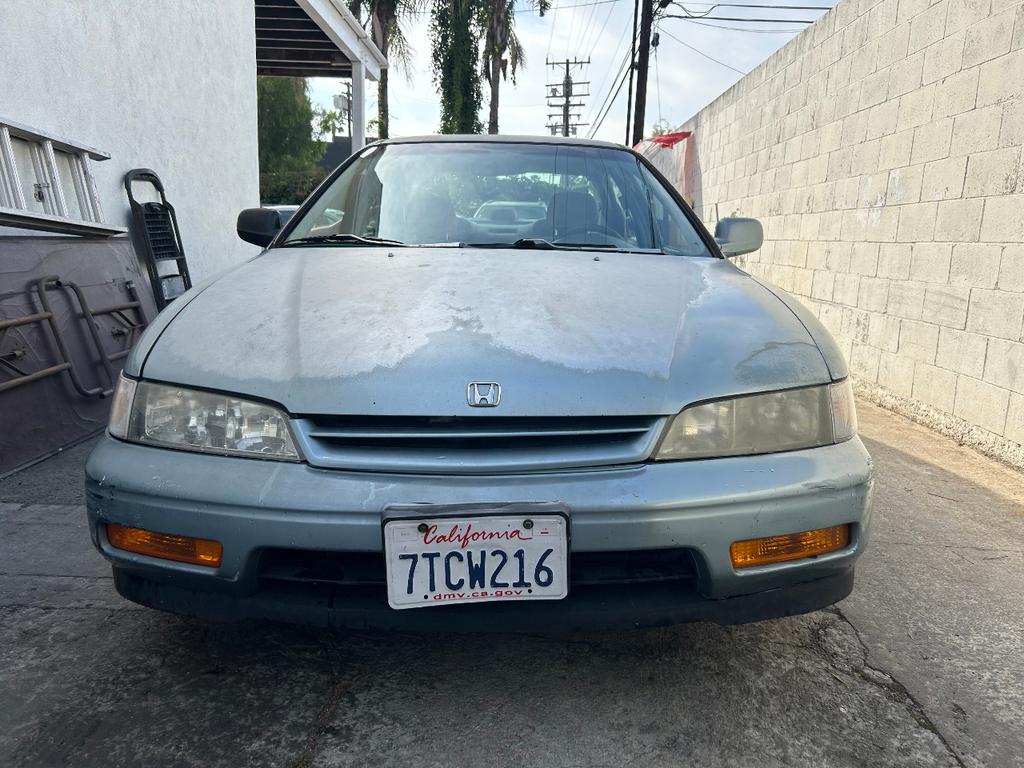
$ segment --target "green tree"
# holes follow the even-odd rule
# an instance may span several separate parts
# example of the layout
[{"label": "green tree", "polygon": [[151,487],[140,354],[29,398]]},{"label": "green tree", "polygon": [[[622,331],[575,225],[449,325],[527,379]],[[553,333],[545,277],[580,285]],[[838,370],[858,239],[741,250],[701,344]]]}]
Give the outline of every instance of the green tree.
[{"label": "green tree", "polygon": [[482,90],[480,86],[478,44],[481,35],[484,0],[434,0],[431,12],[432,61],[435,81],[439,91],[441,110],[440,132],[445,134],[458,133],[479,133],[483,130],[479,115],[482,104]]},{"label": "green tree", "polygon": [[307,82],[302,78],[272,77],[262,76],[257,79],[259,160],[261,172],[269,173],[302,169],[319,159],[323,146],[313,135],[314,108],[309,98]]},{"label": "green tree", "polygon": [[[364,11],[369,20],[374,43],[389,61],[398,65],[408,79],[410,72],[412,50],[402,26],[404,20],[421,9],[426,0],[351,0],[348,7],[361,22]],[[378,82],[378,116],[376,122],[378,138],[385,139],[389,137],[389,97],[388,93],[389,69],[385,68],[381,72]]]},{"label": "green tree", "polygon": [[[398,64],[408,79],[410,71],[411,49],[401,25],[403,19],[418,9],[417,0],[368,0],[368,8],[371,21],[371,30],[374,42],[387,59]],[[384,139],[389,138],[389,103],[388,88],[389,68],[383,68],[378,83],[378,112],[377,125],[379,138]]]},{"label": "green tree", "polygon": [[[483,17],[484,39],[481,64],[483,76],[488,83],[490,90],[488,133],[498,134],[499,91],[501,82],[510,76],[514,85],[517,68],[525,65],[524,53],[515,31],[515,0],[484,0]],[[550,0],[532,0],[531,5],[537,9],[541,17],[550,9]]]},{"label": "green tree", "polygon": [[307,83],[301,78],[270,77],[262,76],[257,78],[258,112],[258,135],[261,199],[265,203],[299,203],[323,177],[323,172],[315,163],[323,155],[324,145],[314,134],[314,119],[323,124],[323,115],[314,108],[309,98]]},{"label": "green tree", "polygon": [[672,132],[672,126],[668,121],[662,118],[657,121],[652,125],[651,134],[652,137],[658,137],[666,134]]}]

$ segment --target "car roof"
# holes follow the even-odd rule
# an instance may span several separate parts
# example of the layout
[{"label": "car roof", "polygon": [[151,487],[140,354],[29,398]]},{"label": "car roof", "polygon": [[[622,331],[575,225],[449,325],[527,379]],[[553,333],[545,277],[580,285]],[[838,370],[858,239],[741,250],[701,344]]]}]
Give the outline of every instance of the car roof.
[{"label": "car roof", "polygon": [[464,143],[531,144],[548,144],[607,148],[621,150],[629,149],[621,144],[604,141],[571,137],[531,135],[457,134],[437,134],[390,138],[373,143],[376,144],[431,143]]}]

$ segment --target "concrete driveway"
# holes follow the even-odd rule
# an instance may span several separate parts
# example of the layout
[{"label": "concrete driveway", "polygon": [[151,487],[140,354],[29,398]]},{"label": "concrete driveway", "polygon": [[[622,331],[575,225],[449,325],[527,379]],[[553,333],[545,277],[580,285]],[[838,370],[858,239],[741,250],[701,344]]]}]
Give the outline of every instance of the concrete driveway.
[{"label": "concrete driveway", "polygon": [[0,766],[479,766],[1024,766],[1024,477],[896,416],[862,404],[862,433],[878,467],[876,526],[852,596],[835,608],[801,617],[731,628],[709,625],[573,638],[346,635],[260,623],[216,627],[136,608],[115,595],[107,566],[89,545],[80,484],[86,445],[0,482],[0,727]]}]

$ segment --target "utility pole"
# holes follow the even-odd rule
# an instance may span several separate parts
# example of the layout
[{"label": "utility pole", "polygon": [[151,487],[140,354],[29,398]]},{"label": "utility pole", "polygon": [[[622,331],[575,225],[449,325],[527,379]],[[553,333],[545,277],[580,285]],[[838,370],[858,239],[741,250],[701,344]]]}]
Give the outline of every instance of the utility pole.
[{"label": "utility pole", "polygon": [[630,146],[636,142],[630,142],[631,136],[631,121],[633,109],[633,94],[634,76],[636,65],[636,54],[637,28],[639,9],[641,0],[634,0],[634,8],[632,24],[632,32],[629,67],[629,82],[626,107],[627,115],[625,145]]},{"label": "utility pole", "polygon": [[564,74],[560,83],[550,83],[546,85],[548,107],[560,111],[548,113],[549,122],[546,127],[551,131],[551,135],[561,135],[566,137],[576,134],[578,128],[587,124],[573,121],[579,119],[581,113],[577,111],[583,107],[584,103],[572,99],[586,97],[590,95],[583,86],[589,86],[589,81],[574,81],[571,68],[589,65],[589,57],[586,61],[566,59],[562,61],[545,61],[548,67],[563,68]]},{"label": "utility pole", "polygon": [[342,116],[346,119],[348,128],[347,135],[351,137],[352,133],[352,87],[350,82],[345,82],[343,85],[345,93],[335,95],[333,100],[335,108],[341,112]]},{"label": "utility pole", "polygon": [[563,91],[564,97],[562,123],[563,129],[563,136],[567,137],[569,134],[570,112],[573,87],[573,82],[570,73],[570,69],[569,60],[565,61],[565,73],[563,81]]},{"label": "utility pole", "polygon": [[639,0],[641,7],[639,48],[636,63],[636,95],[634,109],[634,118],[632,122],[632,136],[629,145],[634,146],[643,139],[645,128],[645,113],[647,90],[647,81],[651,41],[651,33],[654,11],[654,0]]},{"label": "utility pole", "polygon": [[347,82],[344,84],[346,91],[346,108],[345,112],[347,121],[348,136],[352,137],[352,111],[351,107],[352,101],[352,89],[351,82]]}]

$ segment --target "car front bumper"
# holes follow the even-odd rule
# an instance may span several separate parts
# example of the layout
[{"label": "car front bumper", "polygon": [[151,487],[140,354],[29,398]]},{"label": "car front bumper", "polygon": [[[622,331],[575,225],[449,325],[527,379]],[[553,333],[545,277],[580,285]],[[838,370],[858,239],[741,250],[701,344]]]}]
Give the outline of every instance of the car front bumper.
[{"label": "car front bumper", "polygon": [[[762,456],[664,463],[588,471],[484,476],[386,475],[315,469],[306,465],[196,454],[129,444],[104,436],[88,460],[86,475],[88,513],[94,545],[113,563],[117,588],[126,598],[157,608],[208,619],[264,618],[346,627],[513,631],[658,625],[695,620],[735,623],[805,612],[837,602],[852,590],[853,562],[867,544],[873,472],[870,458],[858,438],[834,446]],[[589,553],[682,548],[692,553],[695,570],[692,588],[684,589],[674,582],[580,588],[563,601],[451,606],[405,611],[388,609],[385,589],[342,589],[325,583],[268,587],[260,577],[260,556],[269,549],[381,554],[383,520],[395,506],[428,505],[498,505],[512,502],[556,502],[569,509],[571,552]],[[730,564],[729,547],[734,541],[847,524],[853,525],[850,546],[828,555],[738,571]],[[218,569],[167,561],[112,548],[104,533],[107,522],[159,532],[221,541],[225,551]]]}]

